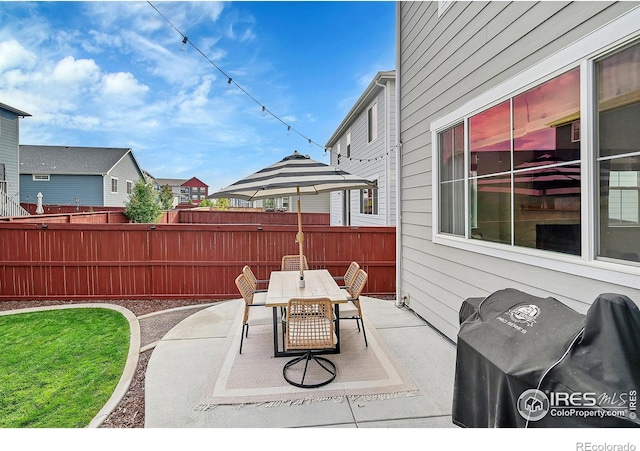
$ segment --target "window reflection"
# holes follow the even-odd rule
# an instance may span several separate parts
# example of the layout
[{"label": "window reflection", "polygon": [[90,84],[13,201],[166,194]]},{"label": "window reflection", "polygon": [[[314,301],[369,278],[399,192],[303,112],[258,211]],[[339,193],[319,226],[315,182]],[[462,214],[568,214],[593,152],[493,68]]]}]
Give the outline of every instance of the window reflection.
[{"label": "window reflection", "polygon": [[513,98],[514,130],[514,168],[540,166],[548,164],[550,159],[556,162],[564,162],[580,159],[580,141],[574,136],[575,124],[579,124],[580,99],[579,86],[579,70],[577,68]]},{"label": "window reflection", "polygon": [[511,143],[510,118],[511,112],[510,101],[506,101],[474,116],[469,119],[469,142],[471,171],[480,176],[508,171],[511,167]]},{"label": "window reflection", "polygon": [[472,238],[580,255],[580,192],[581,188],[580,169],[580,80],[579,67],[550,80],[471,118],[469,122],[470,146],[470,213]]},{"label": "window reflection", "polygon": [[471,198],[471,209],[476,212],[477,218],[476,223],[476,227],[472,228],[471,233],[472,238],[508,244],[511,244],[511,178],[508,174],[507,176],[493,176],[480,178],[472,180],[471,184],[475,189],[476,195]]},{"label": "window reflection", "polygon": [[460,235],[464,235],[464,226],[465,222],[464,211],[464,124],[459,124],[444,131],[439,134],[439,144],[441,151],[440,178],[440,232]]}]

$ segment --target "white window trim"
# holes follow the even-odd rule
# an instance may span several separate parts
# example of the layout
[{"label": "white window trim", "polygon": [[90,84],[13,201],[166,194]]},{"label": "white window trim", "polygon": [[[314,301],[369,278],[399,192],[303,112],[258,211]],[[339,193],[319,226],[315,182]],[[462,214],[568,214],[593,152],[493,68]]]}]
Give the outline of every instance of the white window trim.
[{"label": "white window trim", "polygon": [[[132,194],[133,192],[134,182],[130,180],[126,180],[126,188],[127,194]],[[130,187],[132,188],[129,188]]]},{"label": "white window trim", "polygon": [[[585,124],[593,124],[595,113],[593,106],[595,102],[593,89],[594,73],[594,60],[639,37],[640,7],[636,7],[520,73],[474,98],[460,107],[431,123],[432,171],[432,243],[446,246],[552,270],[635,288],[640,288],[638,280],[639,267],[630,262],[620,263],[596,258],[596,196],[594,178],[594,155],[596,132],[592,127],[585,128]],[[464,120],[467,131],[469,117],[577,66],[581,68],[581,86],[580,91],[581,113],[581,175],[584,188],[581,195],[582,255],[578,256],[470,239],[468,223],[469,217],[465,215],[465,238],[439,233],[439,166],[438,133]],[[465,165],[468,165],[468,144],[465,139]],[[469,211],[469,198],[465,195],[465,211]],[[465,193],[468,192],[468,176],[465,180]]]},{"label": "white window trim", "polygon": [[32,174],[32,180],[36,182],[46,182],[50,181],[50,174]]},{"label": "white window trim", "polygon": [[[118,186],[118,178],[112,176],[110,179],[110,193],[113,194],[118,194],[118,190],[117,192]],[[113,183],[114,179],[116,182],[116,191],[113,191]]]}]

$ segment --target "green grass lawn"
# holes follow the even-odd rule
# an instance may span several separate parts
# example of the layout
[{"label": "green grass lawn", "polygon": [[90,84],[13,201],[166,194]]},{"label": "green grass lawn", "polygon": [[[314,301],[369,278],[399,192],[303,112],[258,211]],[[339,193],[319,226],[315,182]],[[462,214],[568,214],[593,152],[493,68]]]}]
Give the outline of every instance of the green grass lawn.
[{"label": "green grass lawn", "polygon": [[130,332],[127,320],[120,312],[102,308],[73,308],[0,316],[0,428],[78,428],[87,426],[111,396],[122,374],[128,356]]}]

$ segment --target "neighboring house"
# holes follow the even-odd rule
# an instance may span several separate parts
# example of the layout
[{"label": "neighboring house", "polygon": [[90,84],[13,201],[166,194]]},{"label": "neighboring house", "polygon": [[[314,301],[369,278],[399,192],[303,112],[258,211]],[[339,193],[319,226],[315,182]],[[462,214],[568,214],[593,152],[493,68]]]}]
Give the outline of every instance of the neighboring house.
[{"label": "neighboring house", "polygon": [[[307,213],[330,213],[330,193],[321,193],[317,195],[304,195],[300,197],[301,211]],[[276,211],[297,212],[297,196],[287,196],[285,197],[277,198],[253,201],[253,208],[261,208],[267,211]]]},{"label": "neighboring house", "polygon": [[197,205],[208,196],[208,185],[207,185],[196,177],[192,177],[191,179],[173,179],[159,178],[155,181],[157,189],[159,190],[168,185],[171,189],[174,199],[174,206],[181,205],[192,204]]},{"label": "neighboring house", "polygon": [[130,148],[77,147],[20,145],[20,202],[35,203],[39,192],[43,193],[43,205],[67,205],[124,207],[136,182],[145,176]]},{"label": "neighboring house", "polygon": [[142,170],[143,176],[146,183],[152,186],[156,186],[156,180],[154,176],[147,171],[146,170]]},{"label": "neighboring house", "polygon": [[397,7],[398,74],[399,167],[401,218],[398,224],[398,294],[410,307],[454,341],[459,330],[458,311],[464,299],[511,287],[542,297],[552,296],[584,314],[599,294],[609,292],[624,294],[640,304],[640,50],[640,8],[638,2],[495,2],[400,2]]},{"label": "neighboring house", "polygon": [[19,110],[7,105],[0,103],[0,216],[19,216],[28,215],[27,211],[20,207],[20,201],[19,197],[20,189],[19,162],[19,118],[30,117],[30,114]]},{"label": "neighboring house", "polygon": [[324,147],[331,149],[330,164],[339,167],[348,172],[374,181],[378,187],[366,190],[337,192],[331,194],[331,225],[353,225],[396,226],[396,178],[395,174],[396,138],[396,93],[395,70],[392,71],[378,72],[374,78],[328,141]]}]

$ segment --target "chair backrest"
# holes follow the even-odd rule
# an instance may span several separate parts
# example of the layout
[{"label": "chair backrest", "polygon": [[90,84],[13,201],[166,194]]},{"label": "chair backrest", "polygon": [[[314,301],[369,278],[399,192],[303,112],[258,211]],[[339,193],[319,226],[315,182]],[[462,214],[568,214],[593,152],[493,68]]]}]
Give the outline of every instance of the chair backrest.
[{"label": "chair backrest", "polygon": [[352,299],[359,299],[360,294],[361,294],[366,283],[368,278],[368,274],[362,269],[359,269],[356,273],[352,284],[347,287],[347,291],[348,291]]},{"label": "chair backrest", "polygon": [[291,298],[287,304],[286,339],[286,349],[329,349],[334,347],[334,326],[332,305],[330,299],[326,298]]},{"label": "chair backrest", "polygon": [[248,265],[245,265],[242,270],[243,273],[248,280],[252,285],[254,290],[257,288],[257,278],[251,269]]},{"label": "chair backrest", "polygon": [[[300,255],[286,255],[282,259],[281,271],[300,271]],[[306,256],[302,255],[303,266],[302,270],[309,270],[308,264]]]},{"label": "chair backrest", "polygon": [[344,282],[346,286],[351,286],[358,270],[360,269],[360,265],[357,262],[353,261],[349,266],[344,276]]},{"label": "chair backrest", "polygon": [[249,305],[253,303],[253,295],[255,290],[252,284],[244,274],[239,274],[235,280],[236,285],[238,288],[245,302],[245,304]]}]

